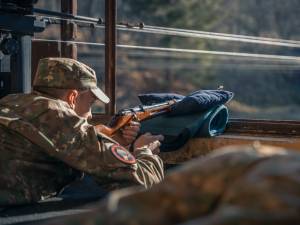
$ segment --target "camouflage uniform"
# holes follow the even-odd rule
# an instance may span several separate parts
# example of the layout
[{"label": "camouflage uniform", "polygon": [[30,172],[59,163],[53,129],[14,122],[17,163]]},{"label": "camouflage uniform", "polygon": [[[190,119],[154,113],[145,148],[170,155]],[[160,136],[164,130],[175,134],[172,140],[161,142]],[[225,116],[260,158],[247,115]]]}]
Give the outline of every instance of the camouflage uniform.
[{"label": "camouflage uniform", "polygon": [[[79,117],[71,107],[64,101],[36,92],[28,94],[12,94],[0,99],[0,165],[1,169],[0,180],[0,205],[19,204],[33,202],[53,196],[63,187],[81,175],[81,171],[93,176],[104,189],[109,190],[122,186],[138,184],[148,187],[163,180],[163,164],[160,158],[145,147],[137,150],[133,155],[113,140],[98,132],[85,118]],[[96,76],[92,69],[74,60],[57,58],[49,58],[40,61],[38,73],[34,82],[34,87],[60,87],[84,89],[97,89],[95,84]],[[108,98],[102,93],[94,90],[97,97],[106,102]]]},{"label": "camouflage uniform", "polygon": [[235,224],[256,225],[276,224],[287,225],[300,224],[300,153],[289,151],[273,147],[254,145],[256,146],[247,146],[229,147],[215,152],[207,157],[198,159],[188,163],[180,169],[170,173],[162,183],[145,192],[133,188],[116,191],[91,213],[74,217],[70,219],[46,224],[84,225],[97,224],[120,224],[167,225],[171,224],[192,225],[231,225]]}]

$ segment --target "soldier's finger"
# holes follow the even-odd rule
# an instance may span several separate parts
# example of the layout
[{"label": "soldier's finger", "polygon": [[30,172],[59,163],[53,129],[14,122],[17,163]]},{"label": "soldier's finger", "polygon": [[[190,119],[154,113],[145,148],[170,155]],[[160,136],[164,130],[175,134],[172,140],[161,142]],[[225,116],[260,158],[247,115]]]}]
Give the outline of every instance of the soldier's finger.
[{"label": "soldier's finger", "polygon": [[162,141],[164,139],[162,135],[149,135],[145,137],[148,143],[151,143],[158,140],[158,141]]},{"label": "soldier's finger", "polygon": [[141,124],[140,126],[140,123],[132,121],[123,128],[128,128],[126,129],[130,128],[128,129],[133,128],[140,128]]},{"label": "soldier's finger", "polygon": [[135,136],[136,137],[138,133],[136,131],[130,130],[123,130],[122,133],[124,137],[124,135],[131,136]]},{"label": "soldier's finger", "polygon": [[138,126],[127,126],[122,129],[124,130],[130,130],[139,131],[140,129],[140,127]]},{"label": "soldier's finger", "polygon": [[161,141],[165,140],[164,139],[164,136],[162,135],[154,135],[153,137],[158,140]]},{"label": "soldier's finger", "polygon": [[150,143],[149,147],[151,150],[151,151],[155,150],[155,149],[160,147],[161,144],[160,141],[157,140],[155,141],[151,143]]},{"label": "soldier's finger", "polygon": [[135,137],[134,137],[130,135],[123,135],[123,138],[129,142],[133,142],[131,141],[135,140]]},{"label": "soldier's finger", "polygon": [[131,126],[135,126],[140,127],[141,125],[139,122],[135,121],[131,121],[129,125]]}]

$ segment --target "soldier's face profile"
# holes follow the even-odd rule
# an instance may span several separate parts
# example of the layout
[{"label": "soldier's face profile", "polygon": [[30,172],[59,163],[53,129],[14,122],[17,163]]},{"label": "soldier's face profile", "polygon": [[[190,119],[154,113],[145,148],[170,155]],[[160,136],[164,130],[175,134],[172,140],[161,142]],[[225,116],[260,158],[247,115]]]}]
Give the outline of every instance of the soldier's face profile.
[{"label": "soldier's face profile", "polygon": [[92,117],[91,108],[94,103],[95,103],[96,99],[96,97],[88,90],[86,91],[79,92],[79,94],[76,99],[75,104],[75,111],[78,115],[87,119],[91,119]]}]

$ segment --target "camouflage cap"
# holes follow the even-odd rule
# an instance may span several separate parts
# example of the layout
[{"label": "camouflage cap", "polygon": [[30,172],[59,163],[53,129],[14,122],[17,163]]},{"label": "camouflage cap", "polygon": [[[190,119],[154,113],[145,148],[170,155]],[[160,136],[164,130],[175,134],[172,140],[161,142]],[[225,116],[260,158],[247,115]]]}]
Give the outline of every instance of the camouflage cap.
[{"label": "camouflage cap", "polygon": [[37,70],[33,84],[33,87],[60,88],[58,89],[72,89],[85,90],[90,89],[93,94],[100,100],[105,103],[108,103],[110,100],[105,94],[97,85],[97,79],[95,71],[88,66],[76,60],[68,58],[44,58],[39,61]]}]

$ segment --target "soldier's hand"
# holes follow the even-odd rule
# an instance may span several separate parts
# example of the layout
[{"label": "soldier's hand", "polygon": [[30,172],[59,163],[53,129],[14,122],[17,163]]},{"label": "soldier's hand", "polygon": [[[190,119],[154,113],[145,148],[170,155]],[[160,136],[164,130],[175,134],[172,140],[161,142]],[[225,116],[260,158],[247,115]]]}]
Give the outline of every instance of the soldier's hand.
[{"label": "soldier's hand", "polygon": [[159,142],[164,140],[164,136],[162,135],[153,135],[150,133],[146,133],[138,138],[134,143],[134,150],[138,148],[145,147],[149,148],[152,152],[156,154],[159,153],[159,148],[161,144],[161,143]]},{"label": "soldier's hand", "polygon": [[122,136],[127,143],[127,144],[131,144],[136,138],[140,130],[141,125],[139,124],[141,123],[137,122],[131,121],[130,123],[121,130],[122,134]]},{"label": "soldier's hand", "polygon": [[120,144],[125,147],[125,146],[129,147],[129,145],[133,143],[133,142],[136,138],[139,132],[141,126],[139,122],[135,122],[131,121],[130,124],[119,130],[118,131],[112,138]]}]

